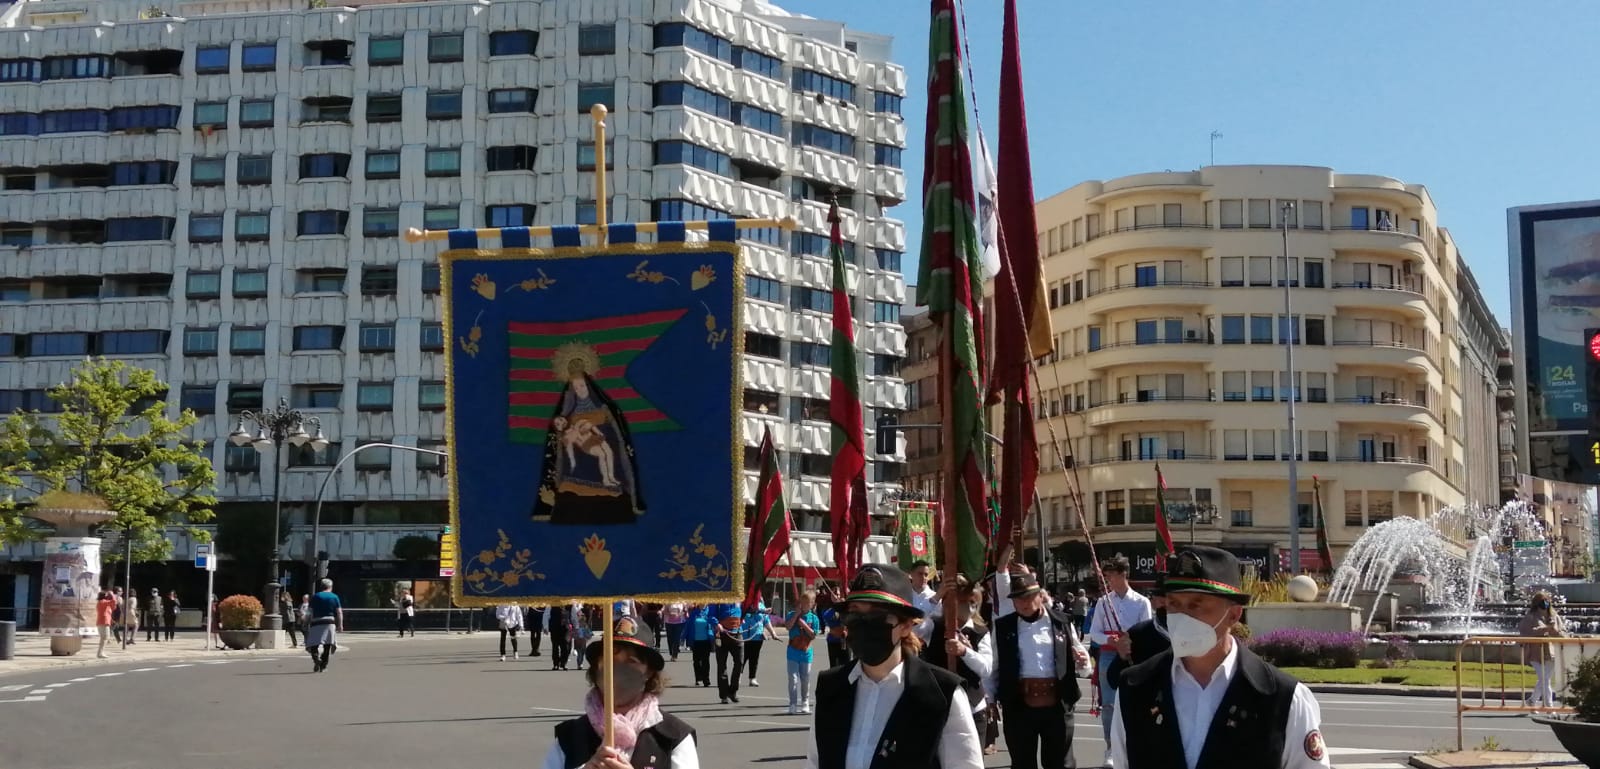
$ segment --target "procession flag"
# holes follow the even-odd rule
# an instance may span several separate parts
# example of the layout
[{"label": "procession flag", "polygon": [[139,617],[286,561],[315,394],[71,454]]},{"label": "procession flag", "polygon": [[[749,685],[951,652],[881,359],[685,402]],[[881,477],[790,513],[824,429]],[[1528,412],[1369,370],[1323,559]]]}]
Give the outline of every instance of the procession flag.
[{"label": "procession flag", "polygon": [[749,550],[746,566],[745,606],[754,606],[760,599],[763,584],[790,547],[792,522],[783,489],[783,482],[769,426],[765,430],[759,451],[760,470],[754,511],[750,521]]},{"label": "procession flag", "polygon": [[838,206],[836,202],[830,205],[828,217],[831,226],[830,253],[833,271],[830,404],[831,442],[833,457],[830,494],[830,525],[833,553],[841,584],[847,584],[862,561],[864,544],[870,530],[865,477],[866,464],[863,417],[850,296],[847,290],[847,274]]},{"label": "procession flag", "polygon": [[932,502],[902,502],[898,514],[898,526],[896,540],[897,561],[901,569],[909,570],[914,563],[921,561],[931,564],[936,563],[937,551]]},{"label": "procession flag", "polygon": [[1156,493],[1156,513],[1155,518],[1157,533],[1156,567],[1158,572],[1166,572],[1166,559],[1173,555],[1175,551],[1168,523],[1165,501],[1166,484],[1158,463],[1155,467],[1157,484]]},{"label": "procession flag", "polygon": [[1314,497],[1317,519],[1317,549],[1325,569],[1330,575],[1335,571],[1335,567],[1328,535],[1326,520],[1323,510],[1320,493],[1320,482],[1317,476],[1313,476]]},{"label": "procession flag", "polygon": [[929,51],[929,87],[923,188],[924,214],[916,303],[927,306],[931,317],[940,327],[941,376],[938,384],[945,409],[947,467],[953,468],[942,509],[947,521],[945,542],[956,554],[953,565],[962,573],[982,575],[987,544],[984,516],[985,480],[983,476],[986,432],[983,417],[981,318],[982,259],[977,239],[972,171],[960,61],[959,30],[953,0],[932,0]]}]

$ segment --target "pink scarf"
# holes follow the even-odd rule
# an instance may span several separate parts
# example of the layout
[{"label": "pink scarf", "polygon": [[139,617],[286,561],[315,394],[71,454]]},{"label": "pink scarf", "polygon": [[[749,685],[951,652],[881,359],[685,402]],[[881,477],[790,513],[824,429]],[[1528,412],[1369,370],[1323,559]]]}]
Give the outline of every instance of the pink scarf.
[{"label": "pink scarf", "polygon": [[[617,747],[630,752],[636,744],[640,732],[662,722],[663,717],[659,708],[659,697],[653,694],[646,694],[625,712],[614,713],[613,718],[614,739]],[[586,715],[591,726],[598,735],[605,735],[605,716],[603,694],[597,689],[591,689],[586,697]]]}]

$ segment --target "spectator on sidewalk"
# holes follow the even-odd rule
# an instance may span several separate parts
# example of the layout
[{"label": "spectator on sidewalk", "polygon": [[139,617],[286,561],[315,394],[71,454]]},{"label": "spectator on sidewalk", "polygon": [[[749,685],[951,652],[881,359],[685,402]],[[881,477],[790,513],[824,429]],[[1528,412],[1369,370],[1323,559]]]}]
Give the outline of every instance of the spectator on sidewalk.
[{"label": "spectator on sidewalk", "polygon": [[297,633],[302,620],[299,606],[294,602],[292,594],[285,589],[280,595],[279,602],[281,609],[283,626],[289,637],[291,647],[298,647]]},{"label": "spectator on sidewalk", "polygon": [[166,640],[170,642],[175,639],[175,629],[176,621],[180,611],[180,606],[177,591],[170,590],[166,599],[162,606],[162,618]]},{"label": "spectator on sidewalk", "polygon": [[96,605],[96,622],[99,640],[97,652],[97,658],[106,659],[105,648],[112,635],[112,630],[115,620],[116,601],[113,593],[108,590],[102,590],[98,597]]},{"label": "spectator on sidewalk", "polygon": [[404,589],[401,596],[395,603],[397,610],[397,624],[399,636],[405,637],[408,631],[413,638],[415,634],[414,624],[415,614],[415,602],[410,589]]},{"label": "spectator on sidewalk", "polygon": [[122,644],[124,625],[123,619],[124,615],[124,602],[123,587],[117,586],[112,589],[112,596],[114,600],[113,621],[112,629],[115,640],[118,644]]},{"label": "spectator on sidewalk", "polygon": [[145,628],[147,641],[160,641],[161,637],[163,600],[159,589],[153,587],[150,591],[149,597],[144,607],[143,621]]}]

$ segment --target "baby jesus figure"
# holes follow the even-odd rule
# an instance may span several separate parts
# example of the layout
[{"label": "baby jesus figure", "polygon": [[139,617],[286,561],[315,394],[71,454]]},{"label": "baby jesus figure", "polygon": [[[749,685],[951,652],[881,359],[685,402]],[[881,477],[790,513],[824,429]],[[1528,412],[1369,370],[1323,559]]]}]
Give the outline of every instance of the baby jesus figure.
[{"label": "baby jesus figure", "polygon": [[612,487],[621,486],[615,475],[615,453],[593,422],[581,418],[568,424],[564,418],[557,418],[554,425],[561,433],[561,441],[567,453],[568,464],[576,466],[577,460],[577,452],[581,450],[586,454],[596,458],[603,484]]}]

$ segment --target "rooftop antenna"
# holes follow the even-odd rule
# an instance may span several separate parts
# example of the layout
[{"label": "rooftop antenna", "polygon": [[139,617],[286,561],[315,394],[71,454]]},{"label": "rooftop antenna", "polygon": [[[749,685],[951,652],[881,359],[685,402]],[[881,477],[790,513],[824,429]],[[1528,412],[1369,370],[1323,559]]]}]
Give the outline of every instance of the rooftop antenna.
[{"label": "rooftop antenna", "polygon": [[1210,165],[1215,165],[1215,145],[1217,140],[1223,138],[1223,134],[1218,130],[1213,130],[1210,134]]}]

